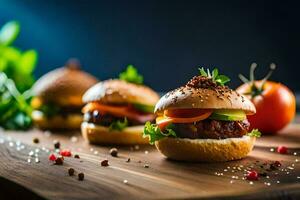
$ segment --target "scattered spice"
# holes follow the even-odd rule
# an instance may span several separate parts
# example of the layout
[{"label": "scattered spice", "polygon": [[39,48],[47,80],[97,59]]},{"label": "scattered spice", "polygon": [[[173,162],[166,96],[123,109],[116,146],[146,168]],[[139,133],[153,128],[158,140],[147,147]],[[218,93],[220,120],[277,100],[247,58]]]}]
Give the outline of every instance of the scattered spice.
[{"label": "scattered spice", "polygon": [[84,179],[84,173],[79,173],[78,176],[78,180],[83,181]]},{"label": "scattered spice", "polygon": [[279,146],[278,148],[277,146],[277,152],[281,154],[287,154],[288,150],[287,147],[283,146]]},{"label": "scattered spice", "polygon": [[283,165],[278,161],[276,161],[270,164],[270,169],[272,170],[276,170]]},{"label": "scattered spice", "polygon": [[74,158],[80,159],[80,157],[77,153],[76,155],[75,153]]},{"label": "scattered spice", "polygon": [[50,162],[51,161],[55,161],[56,160],[56,156],[54,154],[50,154],[49,157]]},{"label": "scattered spice", "polygon": [[129,158],[125,161],[128,163],[132,160]]},{"label": "scattered spice", "polygon": [[37,138],[33,138],[33,143],[38,144],[39,143],[39,139]]},{"label": "scattered spice", "polygon": [[76,171],[72,168],[69,168],[68,171],[69,176],[73,176],[75,172]]},{"label": "scattered spice", "polygon": [[102,161],[101,162],[101,166],[105,166],[103,167],[109,166],[108,160],[106,159]]},{"label": "scattered spice", "polygon": [[55,149],[59,149],[60,147],[60,142],[55,140],[54,142],[53,140],[54,147]]},{"label": "scattered spice", "polygon": [[250,172],[249,170],[246,176],[246,179],[249,180],[258,180],[259,175],[258,174],[256,171],[252,170]]},{"label": "scattered spice", "polygon": [[111,150],[109,151],[111,156],[113,157],[117,157],[118,155],[118,149],[116,148],[111,148],[113,149],[109,149]]},{"label": "scattered spice", "polygon": [[149,168],[149,166],[150,165],[146,164],[145,163],[144,168]]},{"label": "scattered spice", "polygon": [[55,161],[55,165],[63,165],[63,161],[64,161],[63,157],[57,157]]},{"label": "scattered spice", "polygon": [[65,157],[70,157],[72,154],[70,150],[62,150],[61,152],[60,150],[60,155],[61,155]]}]

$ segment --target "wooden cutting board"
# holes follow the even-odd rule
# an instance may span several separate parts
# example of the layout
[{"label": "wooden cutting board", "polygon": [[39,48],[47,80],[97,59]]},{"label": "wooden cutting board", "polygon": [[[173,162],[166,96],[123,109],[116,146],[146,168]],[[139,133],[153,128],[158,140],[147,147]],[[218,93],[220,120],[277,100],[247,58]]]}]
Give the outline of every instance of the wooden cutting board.
[{"label": "wooden cutting board", "polygon": [[[142,146],[118,147],[119,157],[112,157],[109,153],[110,147],[102,147],[87,144],[81,137],[79,132],[63,133],[53,133],[34,130],[26,132],[9,132],[1,131],[0,136],[0,193],[0,199],[8,198],[53,199],[57,200],[62,199],[171,199],[203,198],[208,199],[300,199],[300,125],[292,124],[276,136],[268,136],[258,139],[254,150],[246,159],[223,163],[188,163],[171,161],[166,159],[152,146]],[[80,160],[73,157],[65,158],[63,166],[55,165],[47,159],[53,148],[53,140],[60,141],[62,149],[70,149],[73,154],[79,154]],[[245,171],[252,167],[269,170],[257,181],[251,181],[243,180]],[[284,155],[276,152],[276,147],[283,144],[289,148],[289,154]],[[278,170],[270,170],[271,161],[280,161],[282,165]],[[109,167],[102,167],[100,162],[105,159],[109,159]],[[69,176],[67,170],[71,167],[75,169],[76,176]],[[78,180],[76,175],[81,172],[86,176],[82,182]],[[33,144],[33,138],[39,138],[39,144]]]}]

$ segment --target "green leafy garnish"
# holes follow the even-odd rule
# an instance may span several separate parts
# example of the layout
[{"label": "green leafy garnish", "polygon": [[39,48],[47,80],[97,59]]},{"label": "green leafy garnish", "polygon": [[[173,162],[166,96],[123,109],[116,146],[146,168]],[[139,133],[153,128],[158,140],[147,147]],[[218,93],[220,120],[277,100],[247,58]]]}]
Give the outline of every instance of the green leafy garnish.
[{"label": "green leafy garnish", "polygon": [[35,68],[37,63],[38,55],[36,51],[31,49],[32,50],[23,51],[13,46],[12,47],[13,43],[16,39],[19,34],[20,30],[20,26],[18,22],[14,21],[10,21],[3,26],[0,30],[0,72],[4,72],[8,77],[14,81],[17,88],[22,93],[31,88],[33,84],[35,79],[34,80],[33,72]]},{"label": "green leafy garnish", "polygon": [[119,74],[119,79],[122,80],[132,83],[139,84],[143,84],[143,76],[139,74],[138,73],[137,69],[132,65],[128,65],[126,70],[123,72]]},{"label": "green leafy garnish", "polygon": [[247,134],[247,136],[254,137],[261,137],[261,132],[257,129],[253,129],[252,131]]},{"label": "green leafy garnish", "polygon": [[116,121],[111,123],[109,127],[109,131],[115,130],[120,131],[121,131],[128,126],[128,121],[126,117],[125,117],[123,122],[119,120]]},{"label": "green leafy garnish", "polygon": [[171,124],[169,124],[166,128],[164,132],[161,131],[159,127],[155,124],[151,124],[148,120],[148,123],[147,121],[144,127],[143,136],[144,137],[149,137],[149,143],[152,144],[154,144],[156,140],[157,141],[165,137],[167,137],[171,136],[176,137],[176,134],[172,128],[173,125]]},{"label": "green leafy garnish", "polygon": [[14,81],[8,78],[5,73],[0,73],[0,114],[1,112],[0,119],[0,126],[6,129],[26,130],[31,127],[32,121],[31,117],[32,109],[29,104],[30,95],[28,96],[19,92],[16,87]]},{"label": "green leafy garnish", "polygon": [[210,78],[216,83],[222,86],[223,86],[228,82],[230,81],[230,78],[224,75],[220,75],[218,71],[219,70],[215,68],[211,73],[209,69],[208,69],[205,71],[203,67],[202,68],[198,68],[201,76],[204,76]]},{"label": "green leafy garnish", "polygon": [[20,30],[20,26],[18,22],[16,21],[10,21],[3,26],[0,31],[0,44],[5,46],[9,45],[16,39],[19,34]]}]

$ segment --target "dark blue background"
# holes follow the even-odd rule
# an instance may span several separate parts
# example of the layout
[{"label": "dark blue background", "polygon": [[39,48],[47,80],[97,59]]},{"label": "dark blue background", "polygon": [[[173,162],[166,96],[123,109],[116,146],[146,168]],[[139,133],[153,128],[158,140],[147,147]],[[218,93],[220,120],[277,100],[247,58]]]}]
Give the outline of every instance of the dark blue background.
[{"label": "dark blue background", "polygon": [[80,59],[85,69],[103,80],[117,75],[128,64],[134,64],[144,76],[145,82],[159,91],[168,90],[182,84],[197,73],[197,66],[218,67],[220,71],[232,78],[231,86],[236,86],[240,83],[237,77],[238,73],[248,73],[248,66],[255,60],[259,65],[258,73],[260,78],[266,73],[270,62],[276,63],[278,67],[272,79],[285,83],[294,90],[300,90],[299,73],[299,50],[300,46],[299,5],[294,1],[178,1],[119,1],[57,0],[53,1],[33,0],[0,0],[0,23],[13,19],[20,21],[22,26],[21,34],[16,43],[22,49],[34,48],[38,50],[40,57],[36,73],[37,77],[54,68],[63,65],[69,57],[76,57]]}]

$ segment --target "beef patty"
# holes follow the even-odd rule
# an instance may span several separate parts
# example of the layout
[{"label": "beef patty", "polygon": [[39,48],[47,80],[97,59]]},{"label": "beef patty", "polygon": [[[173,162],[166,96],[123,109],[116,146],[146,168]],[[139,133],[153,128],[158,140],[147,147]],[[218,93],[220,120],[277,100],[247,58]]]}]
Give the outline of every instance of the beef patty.
[{"label": "beef patty", "polygon": [[193,123],[182,123],[174,124],[173,129],[178,137],[180,138],[201,139],[216,139],[237,138],[241,137],[244,135],[248,132],[250,125],[248,121],[249,120],[239,121],[225,121],[206,119],[207,120],[200,121]]}]

